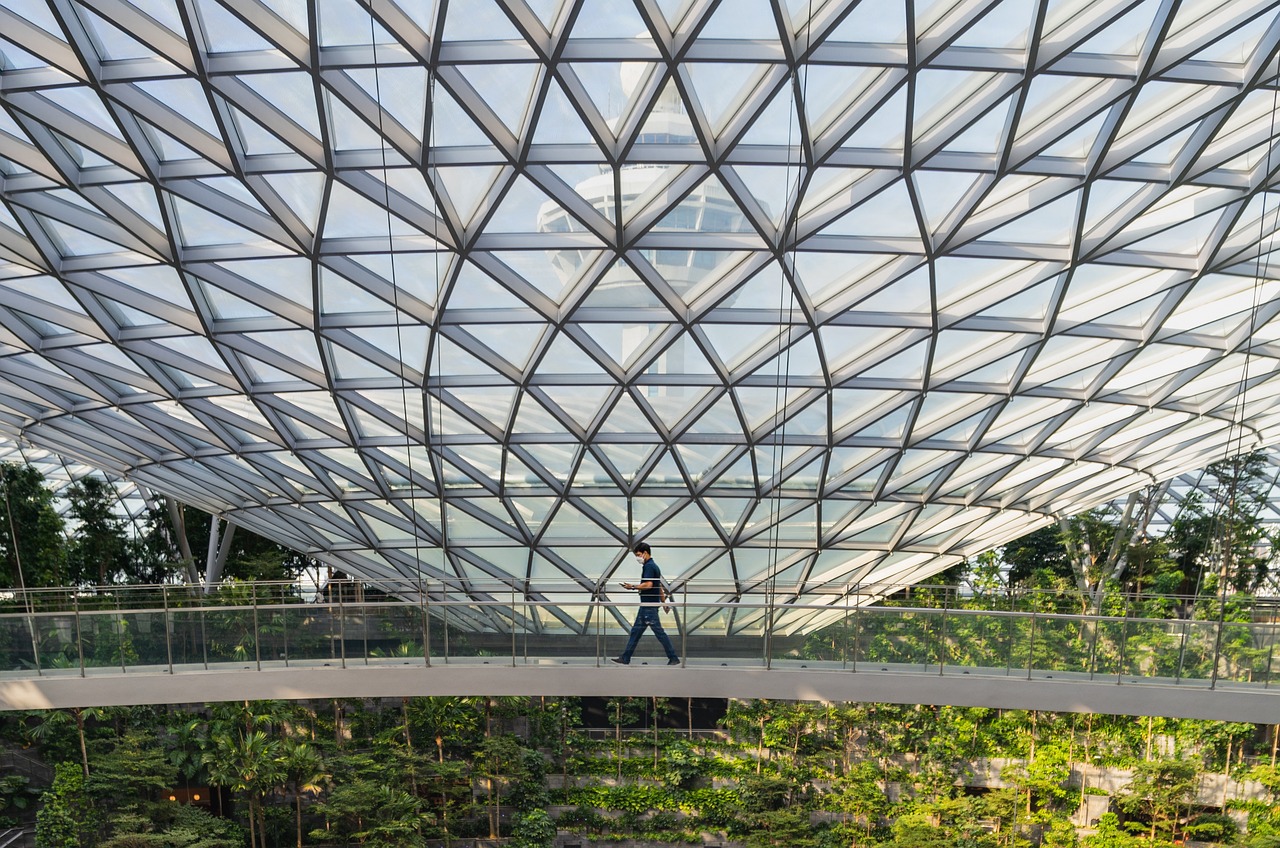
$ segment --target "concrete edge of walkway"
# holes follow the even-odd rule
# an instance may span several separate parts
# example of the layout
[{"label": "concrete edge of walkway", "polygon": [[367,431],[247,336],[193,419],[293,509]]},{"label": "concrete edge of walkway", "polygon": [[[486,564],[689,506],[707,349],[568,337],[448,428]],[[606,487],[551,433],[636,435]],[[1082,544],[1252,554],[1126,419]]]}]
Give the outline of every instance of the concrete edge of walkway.
[{"label": "concrete edge of walkway", "polygon": [[773,669],[695,665],[688,667],[642,666],[598,668],[587,664],[524,666],[403,664],[339,667],[302,667],[169,672],[143,671],[98,676],[52,676],[0,682],[0,710],[12,710],[249,700],[484,695],[562,695],[597,696],[753,698],[826,702],[881,702],[1192,718],[1272,724],[1280,720],[1280,689],[1225,687],[1211,690],[1204,685],[1177,685],[1160,682],[1120,682],[975,675],[931,675],[918,672]]}]

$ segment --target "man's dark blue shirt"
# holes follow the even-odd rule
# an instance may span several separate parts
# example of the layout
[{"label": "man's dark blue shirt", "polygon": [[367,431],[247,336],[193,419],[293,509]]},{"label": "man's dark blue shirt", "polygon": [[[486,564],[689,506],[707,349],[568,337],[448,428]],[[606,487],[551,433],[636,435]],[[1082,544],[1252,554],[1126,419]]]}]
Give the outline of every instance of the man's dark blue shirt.
[{"label": "man's dark blue shirt", "polygon": [[651,582],[653,587],[646,589],[641,589],[639,594],[641,603],[661,603],[661,591],[662,575],[654,559],[650,558],[644,563],[640,583]]}]

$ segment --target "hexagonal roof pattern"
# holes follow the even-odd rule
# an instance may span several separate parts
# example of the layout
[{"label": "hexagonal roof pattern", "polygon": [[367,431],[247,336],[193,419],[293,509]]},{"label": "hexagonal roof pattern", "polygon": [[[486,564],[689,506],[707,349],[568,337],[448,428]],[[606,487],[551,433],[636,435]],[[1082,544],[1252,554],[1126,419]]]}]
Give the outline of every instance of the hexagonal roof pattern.
[{"label": "hexagonal roof pattern", "polygon": [[646,537],[677,584],[780,585],[820,598],[879,583],[915,581],[1045,522],[1279,437],[1280,286],[1270,268],[1280,198],[1274,197],[1279,11],[1268,0],[633,0],[367,0],[0,0],[0,432],[186,500],[367,578],[570,580],[589,590],[622,566],[629,541]]}]

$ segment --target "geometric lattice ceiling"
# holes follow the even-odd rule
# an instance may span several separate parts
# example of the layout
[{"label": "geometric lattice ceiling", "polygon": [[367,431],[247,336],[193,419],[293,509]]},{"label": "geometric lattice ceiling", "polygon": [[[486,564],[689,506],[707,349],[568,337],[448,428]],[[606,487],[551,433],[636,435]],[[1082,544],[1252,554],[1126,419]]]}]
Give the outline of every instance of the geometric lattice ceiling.
[{"label": "geometric lattice ceiling", "polygon": [[1278,11],[1274,2],[1087,0],[475,0],[447,3],[339,0],[0,0],[0,433],[127,477],[365,576],[572,578],[587,587],[630,563],[624,544],[650,538],[669,577],[752,586],[773,575],[816,596],[878,581],[914,581],[1046,522],[1244,450],[1280,442],[1280,288],[1271,259],[1276,227]]}]

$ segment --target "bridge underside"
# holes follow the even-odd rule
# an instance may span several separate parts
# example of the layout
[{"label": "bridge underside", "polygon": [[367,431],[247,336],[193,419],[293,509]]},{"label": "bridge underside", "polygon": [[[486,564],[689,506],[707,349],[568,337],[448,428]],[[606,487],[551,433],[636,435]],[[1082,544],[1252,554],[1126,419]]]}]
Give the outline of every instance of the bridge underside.
[{"label": "bridge underside", "polygon": [[671,668],[637,657],[631,667],[599,667],[593,658],[571,658],[520,665],[479,659],[427,666],[422,658],[386,659],[342,667],[338,664],[276,665],[232,664],[206,669],[202,667],[109,672],[100,669],[85,677],[70,671],[20,679],[0,677],[0,710],[252,700],[484,695],[545,695],[758,698],[829,702],[890,702],[1224,720],[1271,724],[1280,716],[1280,687],[1232,683],[1211,688],[1205,683],[1146,677],[1100,677],[1060,672],[1028,676],[1003,669],[927,670],[918,665],[879,665],[853,670],[836,663],[779,663],[770,668],[745,666],[739,661],[702,660]]}]

